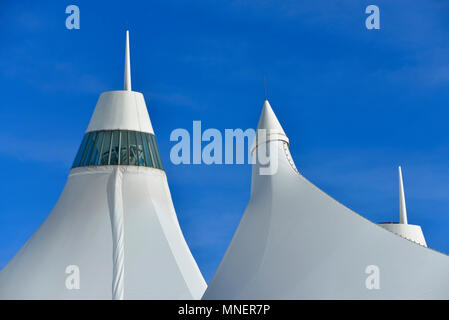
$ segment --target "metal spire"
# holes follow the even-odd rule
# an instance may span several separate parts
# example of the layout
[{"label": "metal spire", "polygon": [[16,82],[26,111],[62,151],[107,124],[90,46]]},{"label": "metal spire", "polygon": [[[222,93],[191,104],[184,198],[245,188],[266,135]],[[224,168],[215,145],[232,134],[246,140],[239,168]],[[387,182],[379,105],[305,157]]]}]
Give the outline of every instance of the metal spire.
[{"label": "metal spire", "polygon": [[125,58],[125,62],[124,81],[124,90],[129,91],[131,91],[131,79],[130,60],[129,41],[129,32],[127,29],[126,34],[126,39]]},{"label": "metal spire", "polygon": [[406,206],[405,199],[405,195],[404,191],[402,175],[401,166],[398,167],[399,175],[399,190],[400,218],[400,223],[403,224],[408,224],[407,217]]}]

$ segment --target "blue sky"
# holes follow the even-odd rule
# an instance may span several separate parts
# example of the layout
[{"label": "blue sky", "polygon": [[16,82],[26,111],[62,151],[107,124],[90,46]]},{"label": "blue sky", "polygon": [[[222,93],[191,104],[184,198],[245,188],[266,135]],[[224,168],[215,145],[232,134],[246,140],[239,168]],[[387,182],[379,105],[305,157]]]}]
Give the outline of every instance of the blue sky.
[{"label": "blue sky", "polygon": [[[133,90],[144,93],[160,149],[178,217],[186,239],[207,281],[211,279],[241,217],[249,197],[250,165],[172,165],[168,154],[174,143],[168,140],[174,128],[191,129],[193,120],[201,120],[203,128],[255,128],[264,99],[263,76],[267,78],[268,93],[271,104],[290,139],[290,150],[301,173],[322,189],[358,213],[376,222],[398,221],[397,166],[402,164],[409,222],[422,225],[429,246],[444,253],[449,253],[448,231],[449,227],[449,40],[449,4],[444,1],[417,1],[410,7],[407,1],[84,1],[70,2],[2,1],[0,5],[0,84],[2,95],[0,107],[0,193],[0,268],[7,263],[50,213],[63,188],[74,157],[101,91],[122,89],[125,29],[130,28]],[[66,30],[65,6],[77,3],[81,12],[80,30]],[[371,3],[380,7],[381,30],[366,30],[365,9]]]}]

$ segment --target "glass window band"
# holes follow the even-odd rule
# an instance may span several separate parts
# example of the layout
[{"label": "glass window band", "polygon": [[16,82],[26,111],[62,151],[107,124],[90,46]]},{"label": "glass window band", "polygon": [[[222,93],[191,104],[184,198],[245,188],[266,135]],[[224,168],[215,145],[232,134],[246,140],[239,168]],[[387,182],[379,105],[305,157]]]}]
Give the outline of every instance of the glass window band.
[{"label": "glass window band", "polygon": [[128,165],[150,167],[161,169],[163,168],[159,152],[154,135],[152,134],[135,131],[125,130],[103,130],[86,133],[83,139],[73,164],[71,168],[91,166],[118,165]]}]

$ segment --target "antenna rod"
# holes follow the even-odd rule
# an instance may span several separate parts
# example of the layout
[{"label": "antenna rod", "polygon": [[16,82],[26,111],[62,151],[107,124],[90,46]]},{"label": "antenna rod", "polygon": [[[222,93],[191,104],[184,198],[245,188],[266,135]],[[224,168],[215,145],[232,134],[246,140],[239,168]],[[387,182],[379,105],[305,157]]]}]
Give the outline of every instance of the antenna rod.
[{"label": "antenna rod", "polygon": [[126,34],[126,38],[125,57],[125,62],[124,81],[124,90],[129,91],[131,91],[131,79],[130,60],[129,40],[129,32],[127,29]]},{"label": "antenna rod", "polygon": [[403,224],[408,224],[407,217],[406,205],[405,200],[405,195],[404,191],[402,175],[401,166],[398,167],[399,175],[399,192],[400,212],[400,223]]}]

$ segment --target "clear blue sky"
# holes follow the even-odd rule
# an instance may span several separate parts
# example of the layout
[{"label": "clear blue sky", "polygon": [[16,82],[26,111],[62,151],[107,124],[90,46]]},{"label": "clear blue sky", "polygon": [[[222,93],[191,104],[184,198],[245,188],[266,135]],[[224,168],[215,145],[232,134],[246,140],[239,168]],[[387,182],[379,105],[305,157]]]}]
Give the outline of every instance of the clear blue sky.
[{"label": "clear blue sky", "polygon": [[[6,264],[47,217],[62,191],[74,157],[101,91],[122,89],[125,28],[131,29],[132,88],[144,94],[161,152],[178,217],[186,239],[207,281],[211,278],[237,226],[249,198],[250,165],[171,165],[169,157],[171,131],[176,128],[192,128],[192,120],[201,120],[204,128],[255,128],[264,99],[263,79],[266,75],[270,102],[291,141],[291,152],[301,173],[318,186],[347,206],[375,222],[398,221],[397,165],[403,166],[409,222],[422,225],[429,247],[449,254],[449,18],[449,4],[445,1],[404,1],[105,1],[5,1],[0,2],[0,85],[2,98],[0,108],[0,268]],[[81,12],[81,30],[66,30],[65,6],[77,3]],[[381,30],[365,29],[365,7],[373,3],[380,7]]]}]

